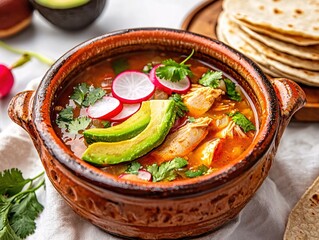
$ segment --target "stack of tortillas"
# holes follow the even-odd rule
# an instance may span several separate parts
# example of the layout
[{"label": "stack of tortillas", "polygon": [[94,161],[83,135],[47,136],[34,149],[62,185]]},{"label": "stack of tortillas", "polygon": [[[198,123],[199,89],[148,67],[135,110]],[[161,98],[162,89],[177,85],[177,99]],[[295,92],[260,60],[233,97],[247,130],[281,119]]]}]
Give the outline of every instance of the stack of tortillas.
[{"label": "stack of tortillas", "polygon": [[259,64],[266,74],[276,77],[286,77],[307,85],[314,86],[319,86],[319,0],[248,0],[244,1],[240,0],[224,0],[223,5],[223,12],[220,14],[217,27],[217,34],[218,38],[246,55]]}]

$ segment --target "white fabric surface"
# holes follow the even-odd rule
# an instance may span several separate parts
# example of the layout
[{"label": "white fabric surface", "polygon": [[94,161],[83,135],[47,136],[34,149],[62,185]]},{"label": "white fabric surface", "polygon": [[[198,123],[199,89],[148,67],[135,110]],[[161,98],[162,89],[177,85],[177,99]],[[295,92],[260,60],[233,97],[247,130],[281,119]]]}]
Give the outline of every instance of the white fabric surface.
[{"label": "white fabric surface", "polygon": [[[290,123],[283,137],[270,173],[254,197],[233,221],[214,233],[198,238],[204,240],[244,240],[248,239],[259,240],[271,240],[282,239],[289,213],[298,200],[319,174],[319,124]],[[119,239],[104,232],[82,219],[71,210],[47,179],[46,180],[46,189],[38,191],[38,198],[45,208],[37,221],[37,228],[34,234],[26,239],[31,240],[37,240],[41,239],[54,240],[66,239],[71,240],[80,240],[95,239],[104,240]],[[14,167],[21,169],[26,177],[34,176],[43,169],[39,158],[27,133],[17,125],[13,124],[0,133],[0,171]],[[27,88],[31,89],[37,85],[38,80],[34,80]]]}]

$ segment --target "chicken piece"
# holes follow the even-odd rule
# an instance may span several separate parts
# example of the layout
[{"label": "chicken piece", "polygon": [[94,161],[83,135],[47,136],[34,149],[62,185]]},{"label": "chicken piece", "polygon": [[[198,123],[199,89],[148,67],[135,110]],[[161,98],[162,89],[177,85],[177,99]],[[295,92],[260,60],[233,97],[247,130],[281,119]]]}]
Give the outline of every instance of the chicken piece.
[{"label": "chicken piece", "polygon": [[212,161],[214,157],[215,152],[221,141],[222,140],[218,138],[214,138],[214,139],[208,141],[199,146],[191,155],[190,157],[189,164],[195,167],[199,166],[204,165],[209,168],[211,165]]},{"label": "chicken piece", "polygon": [[156,88],[154,95],[153,94],[153,99],[157,99],[161,100],[164,99],[164,100],[169,98],[169,95],[165,92],[161,90],[157,89]]},{"label": "chicken piece", "polygon": [[188,93],[184,95],[182,95],[182,99],[184,103],[187,107],[189,111],[189,114],[195,117],[198,117],[207,112],[212,106],[216,98],[226,93],[222,90],[220,89],[216,89],[209,87],[205,87],[197,84],[193,84],[192,87]]},{"label": "chicken piece", "polygon": [[195,149],[201,141],[205,138],[208,133],[208,127],[211,122],[211,118],[207,117],[203,117],[201,118],[195,119],[195,121],[187,124],[176,131],[168,135],[162,145],[157,148],[151,152],[151,156],[159,160],[157,161],[164,162],[170,160],[176,157],[182,157],[186,155]]},{"label": "chicken piece", "polygon": [[214,126],[218,129],[220,129],[216,134],[215,136],[219,138],[224,138],[228,137],[233,138],[235,134],[243,138],[246,138],[247,136],[239,126],[227,116],[225,116],[220,122],[219,126]]}]

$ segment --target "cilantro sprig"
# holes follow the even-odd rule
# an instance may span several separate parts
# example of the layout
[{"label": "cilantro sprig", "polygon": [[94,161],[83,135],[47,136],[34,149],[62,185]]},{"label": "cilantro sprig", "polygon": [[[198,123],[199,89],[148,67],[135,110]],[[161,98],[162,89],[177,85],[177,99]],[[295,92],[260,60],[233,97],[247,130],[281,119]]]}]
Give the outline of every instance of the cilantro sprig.
[{"label": "cilantro sprig", "polygon": [[201,176],[206,173],[209,169],[208,167],[204,165],[201,165],[195,169],[187,170],[185,173],[185,174],[188,178],[192,178],[196,177]]},{"label": "cilantro sprig", "polygon": [[43,210],[43,206],[38,201],[35,192],[44,185],[44,177],[43,179],[44,172],[31,179],[24,179],[20,170],[15,168],[1,172],[0,173],[0,183],[1,181],[0,190],[0,239],[17,239],[15,240],[23,239],[33,233],[36,227],[35,220]]},{"label": "cilantro sprig", "polygon": [[256,128],[252,122],[244,115],[241,113],[237,111],[238,112],[228,114],[237,125],[242,128],[245,133],[252,130],[256,130]]},{"label": "cilantro sprig", "polygon": [[169,99],[174,101],[175,103],[176,115],[177,117],[181,118],[189,111],[187,107],[183,102],[180,94],[172,94],[169,98]]},{"label": "cilantro sprig", "polygon": [[82,130],[86,129],[89,125],[91,123],[91,119],[89,117],[85,116],[77,118],[74,118],[73,109],[73,108],[69,106],[67,107],[61,111],[60,111],[56,120],[56,124],[62,129],[66,129],[71,133],[75,133],[75,134]]},{"label": "cilantro sprig", "polygon": [[87,107],[94,104],[97,100],[101,99],[107,93],[101,88],[95,88],[93,85],[89,86],[85,83],[81,83],[74,87],[73,93],[70,98],[71,99],[77,104],[81,106]]},{"label": "cilantro sprig", "polygon": [[201,78],[199,80],[199,84],[200,84],[207,87],[218,88],[218,87],[220,83],[221,78],[222,80],[222,72],[220,71],[216,71],[208,70],[207,72],[203,74]]},{"label": "cilantro sprig", "polygon": [[236,86],[234,82],[233,82],[229,79],[224,79],[224,80],[226,87],[226,92],[229,98],[233,100],[238,101],[238,102],[242,100],[242,98],[240,94],[236,90]]},{"label": "cilantro sprig", "polygon": [[194,53],[194,49],[193,49],[190,55],[180,63],[178,63],[174,60],[172,59],[168,59],[163,61],[161,66],[156,69],[156,76],[162,79],[168,80],[172,82],[177,82],[183,79],[187,76],[192,76],[192,72],[190,69],[190,65],[185,63],[191,58]]},{"label": "cilantro sprig", "polygon": [[139,162],[135,161],[133,162],[131,162],[125,172],[128,173],[137,175],[140,168],[141,168],[141,164]]},{"label": "cilantro sprig", "polygon": [[188,163],[186,159],[179,157],[177,157],[172,160],[167,162],[165,162],[160,165],[159,166],[155,163],[147,167],[147,171],[149,171],[152,175],[153,182],[166,181],[173,181],[176,177],[177,176],[176,171],[177,170],[186,166]]}]

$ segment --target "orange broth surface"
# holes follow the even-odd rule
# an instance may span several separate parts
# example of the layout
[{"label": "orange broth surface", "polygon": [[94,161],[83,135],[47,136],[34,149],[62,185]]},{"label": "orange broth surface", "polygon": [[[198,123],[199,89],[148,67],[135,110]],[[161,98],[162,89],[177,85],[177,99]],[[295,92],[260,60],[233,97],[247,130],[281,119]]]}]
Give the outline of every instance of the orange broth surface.
[{"label": "orange broth surface", "polygon": [[[166,59],[171,58],[180,63],[187,56],[181,56],[174,53],[167,53],[149,51],[145,52],[136,52],[119,56],[115,58],[111,58],[89,67],[85,69],[75,77],[73,81],[64,89],[59,94],[58,100],[55,105],[53,113],[53,123],[61,109],[70,106],[74,108],[74,117],[87,116],[86,109],[77,105],[70,97],[75,86],[84,82],[95,87],[101,87],[109,94],[111,94],[111,84],[116,75],[112,66],[112,62],[121,59],[127,60],[128,70],[142,71],[143,67],[148,63],[158,64]],[[210,117],[212,121],[208,128],[208,134],[193,151],[184,156],[180,156],[188,161],[187,169],[191,169],[201,165],[201,151],[196,150],[210,140],[216,138],[216,134],[223,129],[219,127],[221,119],[228,119],[227,114],[231,111],[238,111],[245,115],[254,125],[258,130],[258,123],[255,118],[256,114],[252,106],[251,101],[246,93],[240,88],[242,99],[240,102],[232,100],[226,94],[221,96],[216,99],[213,105],[202,117]],[[257,130],[245,132],[245,135],[235,133],[222,138],[216,149],[210,164],[209,168],[213,171],[222,167],[229,163],[245,151],[251,143]],[[53,124],[55,131],[65,144],[80,159],[87,146],[81,130],[77,134],[69,133],[68,131],[57,126],[57,124]],[[190,78],[192,83],[195,84],[207,70],[219,70],[212,66],[192,58],[186,62],[191,65],[190,68],[193,74]],[[128,163],[122,163],[111,166],[104,166],[103,170],[116,175],[122,174],[127,167]],[[161,164],[158,160],[152,157],[149,153],[136,160],[143,166],[150,165],[154,163]],[[102,127],[101,123],[93,119],[88,128],[97,127]],[[236,81],[224,75],[222,76],[231,80],[236,83]],[[176,178],[177,179],[183,178],[183,173]],[[189,116],[188,112],[185,117]]]}]

